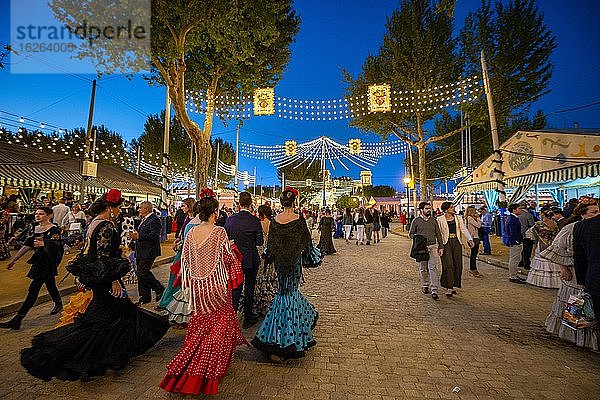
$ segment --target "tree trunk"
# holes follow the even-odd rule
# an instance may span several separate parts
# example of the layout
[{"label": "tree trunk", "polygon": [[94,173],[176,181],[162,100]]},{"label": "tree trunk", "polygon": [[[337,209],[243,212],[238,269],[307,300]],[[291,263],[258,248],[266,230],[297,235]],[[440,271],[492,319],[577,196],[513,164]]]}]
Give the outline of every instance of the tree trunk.
[{"label": "tree trunk", "polygon": [[420,194],[420,200],[424,202],[427,197],[427,189],[426,156],[426,146],[424,138],[424,133],[422,127],[422,116],[420,112],[416,113],[417,123],[417,132],[419,139],[417,143],[419,163],[419,172]]},{"label": "tree trunk", "polygon": [[196,188],[195,193],[198,200],[200,191],[205,187],[209,176],[209,167],[211,156],[212,149],[210,143],[210,136],[208,141],[202,138],[194,143],[195,153],[196,157],[195,164],[195,178]]}]

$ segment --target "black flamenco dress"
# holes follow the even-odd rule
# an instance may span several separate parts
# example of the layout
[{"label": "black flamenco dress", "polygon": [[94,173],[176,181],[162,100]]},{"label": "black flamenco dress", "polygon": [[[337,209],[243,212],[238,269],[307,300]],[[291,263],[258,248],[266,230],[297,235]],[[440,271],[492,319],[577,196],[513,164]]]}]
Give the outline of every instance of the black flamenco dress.
[{"label": "black flamenco dress", "polygon": [[321,219],[319,224],[320,238],[319,244],[317,246],[320,250],[322,255],[335,254],[336,250],[333,243],[332,237],[332,233],[335,228],[335,223],[333,217],[323,216]]},{"label": "black flamenco dress", "polygon": [[31,375],[47,381],[55,377],[64,380],[86,380],[91,377],[105,375],[108,369],[120,369],[126,366],[133,357],[143,354],[160,340],[169,328],[169,323],[158,315],[135,306],[123,291],[125,297],[117,298],[113,297],[110,292],[112,282],[121,278],[128,272],[129,266],[122,261],[119,247],[120,239],[118,232],[111,222],[102,220],[95,228],[88,243],[87,262],[78,264],[69,270],[84,284],[93,291],[93,298],[86,311],[75,319],[73,323],[39,334],[32,339],[32,347],[21,350],[21,363]]},{"label": "black flamenco dress", "polygon": [[305,351],[316,344],[312,331],[317,322],[318,314],[315,308],[299,291],[299,286],[302,276],[302,267],[315,267],[321,263],[320,251],[312,245],[311,237],[304,219],[300,218],[286,224],[280,224],[275,220],[271,222],[266,253],[268,262],[273,260],[277,274],[278,282],[278,290],[268,311],[252,342],[253,346],[267,354],[279,356],[283,359],[298,358],[303,357]]}]

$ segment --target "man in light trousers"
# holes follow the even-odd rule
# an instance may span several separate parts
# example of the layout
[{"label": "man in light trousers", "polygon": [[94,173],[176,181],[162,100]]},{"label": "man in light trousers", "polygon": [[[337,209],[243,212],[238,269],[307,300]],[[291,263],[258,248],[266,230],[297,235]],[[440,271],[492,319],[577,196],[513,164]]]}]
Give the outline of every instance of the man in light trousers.
[{"label": "man in light trousers", "polygon": [[412,238],[417,235],[421,235],[427,239],[427,247],[429,256],[429,260],[419,262],[420,272],[420,278],[422,286],[422,291],[425,295],[431,293],[432,299],[439,300],[438,291],[439,278],[438,275],[438,266],[441,265],[441,257],[443,253],[443,245],[440,228],[435,218],[432,218],[432,208],[430,203],[422,201],[419,205],[420,216],[414,219],[410,227],[409,236]]}]

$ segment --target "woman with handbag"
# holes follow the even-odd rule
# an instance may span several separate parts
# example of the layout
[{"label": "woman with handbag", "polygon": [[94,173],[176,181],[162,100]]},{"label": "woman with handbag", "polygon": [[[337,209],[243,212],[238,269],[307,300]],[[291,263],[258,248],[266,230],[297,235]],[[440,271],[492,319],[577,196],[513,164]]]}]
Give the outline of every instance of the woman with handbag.
[{"label": "woman with handbag", "polygon": [[472,238],[474,244],[470,251],[470,264],[469,273],[476,277],[482,277],[483,275],[478,271],[477,266],[477,257],[479,249],[480,242],[482,237],[480,234],[481,226],[482,222],[474,206],[471,205],[467,207],[464,218],[469,232]]},{"label": "woman with handbag", "polygon": [[0,328],[7,328],[15,330],[20,329],[21,322],[37,300],[41,287],[45,285],[55,304],[50,314],[53,315],[59,313],[63,308],[61,297],[57,288],[55,278],[58,273],[58,267],[62,260],[63,254],[63,249],[60,239],[61,232],[59,228],[51,222],[52,208],[42,206],[37,208],[34,216],[37,224],[22,246],[9,262],[7,266],[7,270],[12,270],[15,262],[30,250],[34,250],[33,256],[28,261],[31,267],[27,275],[32,281],[29,287],[27,296],[16,315],[10,320],[0,324]]},{"label": "woman with handbag", "polygon": [[127,365],[131,358],[142,354],[159,341],[168,330],[169,324],[157,315],[135,306],[128,297],[121,279],[130,269],[129,261],[121,256],[120,244],[121,240],[113,219],[118,216],[122,202],[121,192],[115,189],[111,189],[93,203],[89,210],[96,216],[89,229],[93,229],[87,248],[87,253],[83,253],[66,268],[77,277],[78,281],[93,291],[93,297],[86,311],[75,319],[73,323],[39,334],[32,339],[32,347],[21,350],[21,363],[30,374],[40,379],[48,381],[55,377],[64,380],[88,380],[92,377],[105,375],[108,369],[121,369]]},{"label": "woman with handbag", "polygon": [[312,331],[316,323],[318,314],[314,307],[299,291],[299,284],[302,277],[302,267],[317,267],[321,262],[321,255],[318,249],[313,246],[310,233],[303,218],[298,214],[294,212],[294,205],[297,194],[296,189],[288,188],[282,192],[280,199],[284,211],[276,216],[270,225],[269,240],[267,244],[266,253],[267,262],[273,261],[277,272],[278,282],[278,291],[268,312],[252,341],[253,346],[269,355],[273,361],[280,362],[290,358],[298,358],[303,357],[305,351],[316,344]]},{"label": "woman with handbag", "polygon": [[200,195],[202,197],[198,205],[198,217],[202,222],[187,233],[183,246],[181,262],[181,290],[188,299],[193,313],[189,320],[183,347],[167,366],[167,374],[159,386],[172,393],[196,395],[201,394],[217,394],[219,381],[224,377],[231,364],[237,346],[247,343],[240,330],[232,301],[232,289],[239,286],[243,280],[241,260],[230,243],[224,228],[214,225],[219,216],[219,203],[210,189],[204,189]]},{"label": "woman with handbag", "polygon": [[562,323],[563,311],[565,310],[570,297],[579,294],[581,290],[577,283],[574,266],[573,253],[573,229],[578,220],[585,220],[596,217],[600,212],[597,200],[589,197],[582,199],[581,203],[577,205],[563,227],[550,245],[540,253],[541,257],[560,265],[560,273],[561,283],[549,314],[546,319],[545,324],[547,331],[556,335],[562,339],[574,343],[578,346],[598,351],[600,347],[600,334],[598,326],[581,329],[573,329]]}]

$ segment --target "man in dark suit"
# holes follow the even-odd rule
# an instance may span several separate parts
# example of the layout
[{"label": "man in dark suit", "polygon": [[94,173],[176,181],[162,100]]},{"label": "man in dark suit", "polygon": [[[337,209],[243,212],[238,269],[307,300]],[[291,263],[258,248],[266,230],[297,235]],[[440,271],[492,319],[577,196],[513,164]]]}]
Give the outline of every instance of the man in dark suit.
[{"label": "man in dark suit", "polygon": [[[593,218],[585,219],[576,223],[573,229],[573,256],[575,272],[577,282],[585,291],[591,295],[593,304],[594,311],[597,321],[600,317],[600,246],[598,245],[600,236],[600,213]],[[598,206],[594,205],[592,212],[598,213]]]},{"label": "man in dark suit", "polygon": [[136,231],[130,233],[130,238],[136,241],[135,251],[136,255],[137,270],[139,299],[137,304],[140,305],[151,302],[151,292],[153,289],[156,293],[156,301],[160,300],[165,288],[155,277],[151,271],[152,266],[155,260],[161,253],[160,241],[162,229],[162,224],[160,219],[157,215],[153,213],[153,206],[149,201],[145,201],[140,204],[139,213],[142,220]]},{"label": "man in dark suit", "polygon": [[[242,192],[239,196],[240,212],[226,219],[225,226],[229,239],[233,240],[243,256],[242,261],[242,267],[244,275],[244,303],[243,307],[244,313],[244,318],[243,329],[247,328],[255,324],[258,320],[252,311],[254,302],[254,292],[257,274],[260,263],[260,257],[258,253],[257,246],[261,246],[264,242],[262,228],[259,219],[250,213],[250,208],[252,204],[252,198],[250,193]],[[234,289],[232,294],[234,309],[237,311],[242,289],[241,284],[239,288]]]},{"label": "man in dark suit", "polygon": [[523,285],[526,281],[517,275],[517,268],[521,259],[522,255],[523,239],[522,228],[519,217],[523,211],[519,204],[510,204],[508,208],[510,215],[506,218],[505,225],[505,243],[509,248],[509,263],[508,267],[509,271],[509,282]]}]

